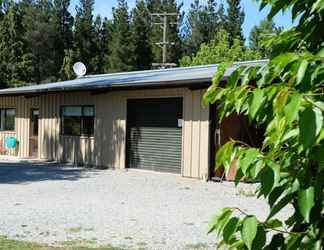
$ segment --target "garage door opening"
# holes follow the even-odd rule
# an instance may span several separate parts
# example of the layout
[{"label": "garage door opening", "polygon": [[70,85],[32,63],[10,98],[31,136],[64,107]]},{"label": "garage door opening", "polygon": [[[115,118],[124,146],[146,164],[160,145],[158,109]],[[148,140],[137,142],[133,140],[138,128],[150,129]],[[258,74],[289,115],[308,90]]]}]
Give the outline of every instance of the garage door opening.
[{"label": "garage door opening", "polygon": [[181,174],[181,168],[182,142],[183,110],[182,98],[157,98],[155,99],[136,99],[128,100],[127,105],[127,154],[126,163],[128,168],[133,168],[151,170],[155,171],[176,173]]}]

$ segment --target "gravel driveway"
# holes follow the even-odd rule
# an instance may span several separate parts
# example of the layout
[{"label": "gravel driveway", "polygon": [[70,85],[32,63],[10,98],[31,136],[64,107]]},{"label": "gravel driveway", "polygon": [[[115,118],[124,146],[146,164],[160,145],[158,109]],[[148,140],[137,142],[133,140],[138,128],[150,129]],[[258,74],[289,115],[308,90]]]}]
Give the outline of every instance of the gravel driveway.
[{"label": "gravel driveway", "polygon": [[264,218],[266,212],[264,204],[250,196],[249,186],[242,186],[240,192],[234,189],[233,184],[229,183],[206,183],[201,181],[182,178],[176,175],[155,173],[133,170],[129,171],[113,170],[84,170],[76,168],[60,167],[52,164],[0,163],[0,234],[15,238],[43,243],[60,244],[65,241],[81,241],[96,244],[108,244],[129,249],[213,249],[215,240],[213,235],[207,235],[208,222],[213,214],[219,209],[225,206],[237,206]]}]

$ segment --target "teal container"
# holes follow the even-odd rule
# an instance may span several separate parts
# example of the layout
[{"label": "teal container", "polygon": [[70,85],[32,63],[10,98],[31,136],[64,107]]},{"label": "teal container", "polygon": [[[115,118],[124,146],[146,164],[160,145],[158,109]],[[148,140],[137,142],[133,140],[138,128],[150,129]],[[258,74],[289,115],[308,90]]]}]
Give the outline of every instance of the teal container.
[{"label": "teal container", "polygon": [[15,149],[17,146],[17,139],[14,137],[6,137],[5,142],[5,147],[8,149]]}]

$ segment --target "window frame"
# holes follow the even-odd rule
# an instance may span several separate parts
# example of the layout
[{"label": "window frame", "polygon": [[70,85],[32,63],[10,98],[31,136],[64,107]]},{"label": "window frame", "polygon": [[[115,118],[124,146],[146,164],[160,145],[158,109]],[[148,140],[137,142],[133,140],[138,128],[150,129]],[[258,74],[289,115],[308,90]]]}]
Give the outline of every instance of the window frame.
[{"label": "window frame", "polygon": [[[61,105],[60,108],[60,135],[69,137],[67,136],[83,137],[92,138],[94,137],[95,129],[95,122],[96,112],[95,105]],[[75,116],[80,118],[80,134],[76,135],[70,134],[64,134],[64,126],[63,121],[64,123],[63,114],[63,109],[67,107],[80,107],[81,109],[81,116]],[[93,117],[93,133],[91,134],[87,134],[83,133],[83,121],[84,117]],[[84,108],[90,108],[88,107],[93,108],[93,116],[85,116],[84,113]]]},{"label": "window frame", "polygon": [[[7,132],[5,131],[11,132],[15,132],[16,130],[16,108],[0,108],[0,132]],[[6,125],[7,125],[7,120],[8,114],[7,116],[8,110],[13,110],[14,112],[14,120],[13,129],[8,129]],[[4,121],[2,122],[2,111],[4,111]],[[3,130],[2,128],[2,124],[3,122]]]}]

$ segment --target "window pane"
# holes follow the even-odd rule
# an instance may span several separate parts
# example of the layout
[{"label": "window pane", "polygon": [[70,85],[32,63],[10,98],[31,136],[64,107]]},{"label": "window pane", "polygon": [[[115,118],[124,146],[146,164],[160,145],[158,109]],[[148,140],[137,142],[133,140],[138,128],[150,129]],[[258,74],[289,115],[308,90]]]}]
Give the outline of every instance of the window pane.
[{"label": "window pane", "polygon": [[1,109],[0,112],[0,129],[1,131],[5,130],[5,109]]},{"label": "window pane", "polygon": [[83,116],[94,116],[94,107],[89,106],[85,106],[84,108],[83,106]]},{"label": "window pane", "polygon": [[13,131],[15,128],[15,109],[6,109],[5,124],[5,130]]},{"label": "window pane", "polygon": [[82,123],[83,121],[82,128],[82,133],[83,135],[92,136],[94,135],[94,117],[83,117]]},{"label": "window pane", "polygon": [[63,134],[66,135],[70,135],[79,136],[81,133],[81,117],[76,117],[70,116],[72,117],[63,117],[62,120],[63,118],[62,124],[63,122]]},{"label": "window pane", "polygon": [[66,106],[68,107],[63,107],[63,116],[80,116],[78,117],[82,116],[82,107],[80,106]]}]

